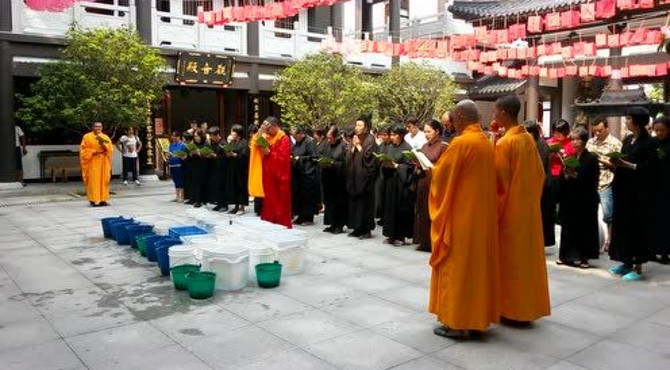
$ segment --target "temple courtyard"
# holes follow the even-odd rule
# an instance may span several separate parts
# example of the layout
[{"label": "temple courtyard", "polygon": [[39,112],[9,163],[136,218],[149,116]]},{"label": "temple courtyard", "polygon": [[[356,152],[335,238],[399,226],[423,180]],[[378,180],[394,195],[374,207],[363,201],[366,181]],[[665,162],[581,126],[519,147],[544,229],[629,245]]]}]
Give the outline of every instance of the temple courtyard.
[{"label": "temple courtyard", "polygon": [[162,216],[185,217],[187,206],[171,202],[171,182],[125,188],[115,185],[111,208],[92,208],[73,190],[77,185],[31,185],[26,189],[0,195],[0,369],[292,369],[401,369],[418,370],[481,369],[622,370],[670,369],[670,267],[653,263],[646,265],[647,280],[628,284],[609,275],[606,269],[612,265],[605,257],[592,263],[598,267],[582,271],[553,264],[556,256],[547,256],[553,314],[525,328],[494,326],[484,338],[458,342],[433,335],[437,321],[427,311],[430,280],[429,254],[414,251],[413,246],[393,247],[384,244],[378,228],[373,239],[365,241],[323,233],[321,225],[300,228],[310,233],[305,271],[300,275],[284,277],[278,289],[260,289],[254,283],[238,293],[217,292],[213,298],[199,302],[189,298],[187,293],[175,291],[169,278],[161,278],[157,267],[131,248],[103,239],[99,219],[107,215]]}]

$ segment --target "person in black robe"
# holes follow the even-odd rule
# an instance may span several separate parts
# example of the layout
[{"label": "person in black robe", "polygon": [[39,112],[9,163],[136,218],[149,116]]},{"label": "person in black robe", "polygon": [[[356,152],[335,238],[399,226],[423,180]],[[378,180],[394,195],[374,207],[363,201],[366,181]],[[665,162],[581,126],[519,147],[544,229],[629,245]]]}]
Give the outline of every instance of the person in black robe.
[{"label": "person in black robe", "polygon": [[552,198],[552,190],[551,181],[553,181],[550,169],[550,153],[549,146],[542,137],[541,133],[541,129],[538,123],[534,120],[528,120],[523,124],[528,133],[532,135],[541,158],[546,177],[542,193],[541,202],[541,207],[543,228],[544,242],[545,247],[551,247],[556,244],[555,237],[555,202]]},{"label": "person in black robe", "polygon": [[645,108],[635,107],[630,109],[626,119],[626,127],[633,133],[624,139],[622,149],[623,159],[612,159],[611,163],[615,166],[615,175],[612,186],[613,194],[613,213],[612,236],[609,253],[611,259],[622,263],[622,265],[609,269],[611,273],[622,276],[625,281],[633,281],[642,279],[642,265],[650,259],[650,215],[653,209],[651,202],[652,179],[650,165],[656,152],[655,142],[650,136],[646,128],[650,118],[649,112]]},{"label": "person in black robe", "polygon": [[669,135],[670,123],[670,118],[666,117],[661,117],[655,120],[653,127],[657,141],[656,152],[654,156],[652,172],[653,180],[653,188],[652,193],[653,201],[652,220],[651,224],[652,234],[651,233],[652,258],[657,262],[664,264],[670,263],[670,232],[666,229],[670,223],[670,139]]},{"label": "person in black robe", "polygon": [[343,233],[343,227],[347,224],[348,212],[348,201],[346,189],[346,174],[345,167],[347,146],[343,140],[337,127],[333,126],[328,131],[326,135],[326,140],[327,144],[323,152],[322,156],[333,160],[333,164],[321,165],[322,180],[324,195],[323,199],[325,207],[324,218],[324,225],[329,225],[322,231],[337,234]]},{"label": "person in black robe", "polygon": [[577,265],[581,268],[590,268],[588,259],[598,259],[600,247],[598,217],[599,199],[598,190],[600,169],[597,155],[589,152],[585,147],[589,137],[588,132],[583,128],[576,128],[570,135],[572,145],[576,152],[575,156],[579,162],[579,167],[575,170],[564,165],[559,180],[559,201],[562,223],[558,263],[573,266]]},{"label": "person in black robe", "polygon": [[[190,205],[195,203],[193,199],[192,190],[192,179],[193,175],[192,164],[193,161],[191,157],[187,155],[182,162],[182,166],[184,173],[184,203]],[[194,136],[188,132],[183,133],[184,145],[194,144]]]},{"label": "person in black robe", "polygon": [[375,229],[374,214],[374,188],[377,172],[377,166],[374,156],[377,150],[375,139],[369,132],[370,128],[369,119],[361,118],[356,121],[354,132],[346,156],[346,189],[349,197],[348,222],[348,228],[354,230],[347,235],[364,239],[372,238],[371,231]]},{"label": "person in black robe", "polygon": [[[383,182],[382,169],[380,166],[379,171],[375,185],[375,216],[378,220],[377,224],[381,226],[383,225],[384,204],[383,199]],[[381,128],[380,128],[377,134],[378,152],[381,153],[387,153],[388,149],[390,145],[390,127],[386,126]]]},{"label": "person in black robe", "polygon": [[381,163],[383,182],[383,200],[384,204],[383,225],[383,235],[387,237],[386,242],[394,246],[405,245],[406,239],[413,237],[414,215],[414,196],[412,188],[414,165],[403,155],[403,151],[411,151],[411,147],[404,139],[406,132],[405,127],[401,125],[396,125],[391,129],[390,142],[386,153],[392,160]]},{"label": "person in black robe", "polygon": [[[247,127],[248,137],[248,145],[251,145],[254,136],[255,136],[259,129],[256,125],[252,124]],[[253,201],[254,207],[254,212],[256,216],[260,216],[262,211],[262,200],[264,199],[255,196]],[[248,173],[250,155],[247,161],[247,175]],[[248,185],[248,174],[246,181]],[[248,193],[248,186],[247,191]]]},{"label": "person in black robe", "polygon": [[[319,127],[314,130],[313,136],[316,146],[316,152],[317,158],[322,157],[326,151],[329,144],[326,138],[326,129]],[[317,179],[319,191],[319,212],[324,212],[324,193],[322,181],[322,170],[321,166],[317,166]]]},{"label": "person in black robe", "polygon": [[240,125],[234,125],[231,129],[230,137],[232,141],[226,145],[223,151],[227,161],[225,179],[228,198],[228,203],[233,204],[233,208],[227,213],[232,214],[244,214],[245,208],[249,203],[248,182],[249,158],[249,146],[248,142],[244,137],[244,128]]},{"label": "person in black robe", "polygon": [[207,159],[207,164],[208,202],[216,205],[212,211],[225,212],[228,210],[228,198],[229,198],[225,175],[227,170],[227,160],[221,146],[226,144],[226,140],[222,137],[222,133],[218,127],[211,127],[208,129],[209,139],[209,147],[215,154]]},{"label": "person in black robe", "polygon": [[293,204],[292,206],[293,212],[296,217],[293,223],[297,225],[312,225],[314,222],[314,216],[319,212],[319,189],[317,175],[317,165],[316,161],[317,157],[315,142],[311,137],[307,136],[303,128],[296,126],[292,130],[292,135],[296,141],[291,150],[292,164],[292,184]]},{"label": "person in black robe", "polygon": [[203,157],[200,152],[201,149],[207,146],[206,140],[206,133],[202,130],[198,129],[195,133],[194,138],[194,143],[197,149],[190,151],[189,155],[191,163],[192,177],[191,176],[192,190],[191,194],[193,203],[195,208],[200,208],[203,204],[207,202],[208,184],[208,159]]}]

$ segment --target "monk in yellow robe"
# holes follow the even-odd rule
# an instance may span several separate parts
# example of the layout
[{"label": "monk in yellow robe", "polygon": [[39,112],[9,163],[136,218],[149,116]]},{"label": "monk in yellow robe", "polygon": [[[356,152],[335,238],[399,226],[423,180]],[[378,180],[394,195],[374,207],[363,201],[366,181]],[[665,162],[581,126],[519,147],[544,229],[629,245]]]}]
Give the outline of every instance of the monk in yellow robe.
[{"label": "monk in yellow robe", "polygon": [[429,201],[429,210],[432,222],[431,235],[433,250],[430,261],[432,269],[429,309],[443,325],[433,330],[436,335],[451,337],[467,336],[472,333],[485,331],[491,323],[497,323],[500,318],[498,292],[498,251],[496,185],[493,146],[479,125],[479,114],[476,104],[469,99],[458,103],[452,113],[452,121],[458,133],[433,169]]},{"label": "monk in yellow robe", "polygon": [[82,172],[82,177],[86,190],[87,198],[92,206],[106,206],[109,199],[109,186],[111,178],[111,159],[113,151],[113,146],[109,137],[102,132],[102,123],[96,122],[93,126],[93,131],[84,135],[80,147],[80,160]]},{"label": "monk in yellow robe", "polygon": [[494,107],[494,121],[504,129],[505,133],[497,142],[495,148],[495,159],[497,180],[499,240],[500,244],[500,303],[502,320],[510,322],[529,322],[550,314],[550,303],[546,268],[541,207],[541,199],[545,177],[542,161],[533,138],[517,121],[521,106],[519,97],[515,95],[499,98]]}]

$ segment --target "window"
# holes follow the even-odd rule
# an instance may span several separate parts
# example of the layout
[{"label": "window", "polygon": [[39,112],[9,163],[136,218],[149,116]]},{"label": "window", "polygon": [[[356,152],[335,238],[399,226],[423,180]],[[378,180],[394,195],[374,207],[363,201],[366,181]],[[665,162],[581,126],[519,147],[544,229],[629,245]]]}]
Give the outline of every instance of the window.
[{"label": "window", "polygon": [[[157,0],[156,7],[157,11],[169,13],[170,11],[170,0]],[[164,22],[168,23],[170,22],[170,18],[168,17],[161,17],[161,21]]]},{"label": "window", "polygon": [[[84,12],[103,15],[114,16],[114,10],[96,8],[92,7],[86,7]],[[96,3],[110,5],[124,6],[127,7],[129,6],[129,0],[97,0]],[[118,17],[124,17],[126,13],[122,11],[118,11]]]},{"label": "window", "polygon": [[[196,16],[198,11],[198,7],[202,7],[204,11],[209,11],[213,10],[213,0],[182,0],[183,8],[183,14],[186,15]],[[195,21],[188,20],[184,20],[182,24],[189,25],[194,25]]]}]

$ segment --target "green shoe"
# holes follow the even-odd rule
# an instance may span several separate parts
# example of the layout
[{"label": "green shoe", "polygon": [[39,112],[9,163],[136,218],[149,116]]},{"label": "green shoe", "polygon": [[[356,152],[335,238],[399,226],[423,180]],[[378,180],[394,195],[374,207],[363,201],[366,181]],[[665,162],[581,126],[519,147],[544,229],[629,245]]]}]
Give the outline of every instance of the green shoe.
[{"label": "green shoe", "polygon": [[634,271],[631,271],[623,276],[622,279],[626,281],[638,281],[643,279],[642,275]]},{"label": "green shoe", "polygon": [[625,275],[632,271],[631,270],[631,269],[625,265],[619,265],[621,266],[614,267],[609,269],[609,272],[616,275]]}]

